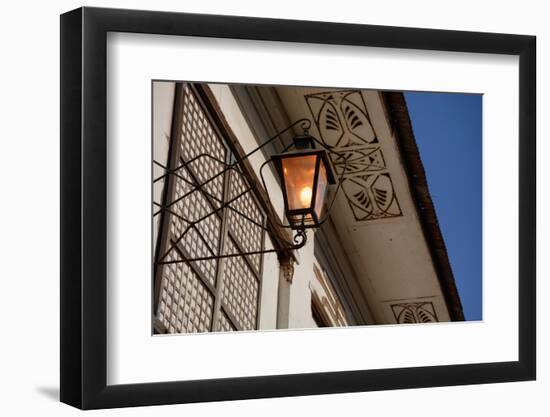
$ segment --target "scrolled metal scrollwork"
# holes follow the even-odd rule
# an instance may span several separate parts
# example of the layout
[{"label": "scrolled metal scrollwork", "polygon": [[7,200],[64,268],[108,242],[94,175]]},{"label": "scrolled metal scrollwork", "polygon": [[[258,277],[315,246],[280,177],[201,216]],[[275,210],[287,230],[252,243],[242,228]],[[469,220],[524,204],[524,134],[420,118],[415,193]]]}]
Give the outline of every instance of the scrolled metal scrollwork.
[{"label": "scrolled metal scrollwork", "polygon": [[293,238],[293,240],[295,244],[292,248],[293,249],[298,249],[304,247],[307,242],[307,237],[306,230],[304,229],[298,229],[295,234]]}]

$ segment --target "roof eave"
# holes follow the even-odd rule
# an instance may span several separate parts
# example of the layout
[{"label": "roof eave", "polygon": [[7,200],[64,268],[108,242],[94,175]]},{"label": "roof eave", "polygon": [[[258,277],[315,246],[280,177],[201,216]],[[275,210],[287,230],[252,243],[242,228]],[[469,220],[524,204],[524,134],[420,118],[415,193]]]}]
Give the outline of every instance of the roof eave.
[{"label": "roof eave", "polygon": [[388,109],[388,116],[397,138],[397,142],[405,169],[413,199],[422,228],[446,303],[452,321],[464,321],[465,319],[461,302],[443,238],[439,225],[433,202],[430,195],[425,173],[413,131],[409,113],[403,93],[399,92],[383,92],[382,95]]}]

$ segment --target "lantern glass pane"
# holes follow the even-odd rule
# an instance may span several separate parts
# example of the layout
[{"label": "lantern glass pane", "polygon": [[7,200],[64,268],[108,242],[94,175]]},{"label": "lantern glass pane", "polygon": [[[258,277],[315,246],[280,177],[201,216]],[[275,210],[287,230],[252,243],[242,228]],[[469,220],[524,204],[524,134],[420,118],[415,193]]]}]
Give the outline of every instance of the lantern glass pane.
[{"label": "lantern glass pane", "polygon": [[315,168],[317,155],[308,155],[304,156],[295,156],[281,159],[289,210],[307,209],[311,208],[314,182]]},{"label": "lantern glass pane", "polygon": [[320,221],[324,206],[326,191],[328,183],[327,173],[324,161],[322,159],[320,162],[318,182],[314,209],[317,217]]}]

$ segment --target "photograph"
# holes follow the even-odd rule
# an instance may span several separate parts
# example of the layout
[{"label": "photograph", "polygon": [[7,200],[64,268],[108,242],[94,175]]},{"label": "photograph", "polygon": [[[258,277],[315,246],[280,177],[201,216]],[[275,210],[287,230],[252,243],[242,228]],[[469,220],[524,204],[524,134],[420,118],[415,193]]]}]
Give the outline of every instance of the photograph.
[{"label": "photograph", "polygon": [[482,263],[482,94],[364,89],[311,86],[233,84],[176,80],[153,80],[151,84],[152,151],[151,206],[152,248],[151,253],[152,335],[242,331],[265,331],[382,325],[445,325],[483,320]]}]

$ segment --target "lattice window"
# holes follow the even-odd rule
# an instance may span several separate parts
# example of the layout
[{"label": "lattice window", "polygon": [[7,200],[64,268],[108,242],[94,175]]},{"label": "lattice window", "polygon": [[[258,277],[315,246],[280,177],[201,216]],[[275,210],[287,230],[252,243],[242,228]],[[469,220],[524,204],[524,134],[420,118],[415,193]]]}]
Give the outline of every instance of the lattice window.
[{"label": "lattice window", "polygon": [[[262,212],[254,201],[247,195],[237,198],[238,195],[243,193],[248,186],[242,176],[236,171],[230,171],[230,181],[231,185],[229,199],[231,202],[230,207],[236,210],[229,210],[229,214],[228,223],[235,238],[241,245],[242,249],[248,253],[261,250],[263,246],[263,229],[259,227],[250,227],[253,222],[260,224],[264,221]],[[261,255],[248,255],[254,268],[259,272],[261,265]]]},{"label": "lattice window", "polygon": [[219,316],[218,326],[218,330],[221,331],[235,331],[235,329],[231,322],[227,317],[225,313],[222,312]]},{"label": "lattice window", "polygon": [[[240,328],[250,330],[256,328],[256,314],[258,302],[259,284],[253,272],[241,257],[226,258],[224,268],[226,277],[223,288],[223,303],[227,311],[233,313],[233,316]],[[237,249],[233,241],[229,239],[227,247],[227,253],[236,253]]]},{"label": "lattice window", "polygon": [[[183,250],[184,254],[194,255],[205,257],[218,253],[221,230],[221,220],[219,216],[208,214],[212,213],[212,208],[204,194],[199,191],[192,191],[192,186],[180,179],[175,181],[174,188],[175,203],[171,209],[174,213],[171,217],[171,227],[170,231],[173,236],[178,237],[187,232],[179,243]],[[216,262],[212,260],[194,262],[212,285],[215,285],[216,267]],[[188,172],[182,169],[179,171],[181,176],[187,179],[191,179]],[[194,226],[191,226],[192,223],[204,218]]]},{"label": "lattice window", "polygon": [[[214,305],[214,298],[212,294],[187,263],[174,263],[165,265],[163,269],[161,298],[158,310],[158,316],[166,329],[171,333],[192,332],[207,332],[211,327]],[[173,256],[169,254],[169,260],[176,260]]]},{"label": "lattice window", "polygon": [[[239,255],[263,250],[265,235],[265,215],[252,193],[248,191],[251,184],[238,168],[223,171],[234,157],[195,90],[188,83],[177,86],[169,166],[165,168],[168,174],[163,204],[157,203],[156,215],[163,215],[159,237],[155,271],[156,287],[156,319],[169,333],[248,330],[257,328],[262,266],[262,256],[258,254]],[[240,254],[234,257],[215,259],[221,254]],[[202,258],[194,261],[186,260]]]}]

